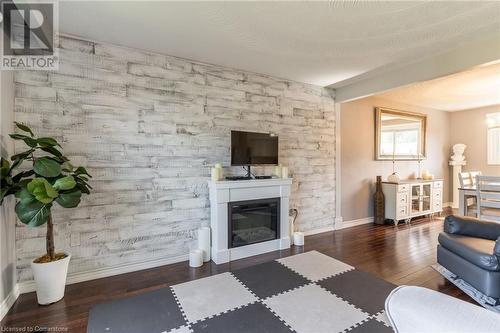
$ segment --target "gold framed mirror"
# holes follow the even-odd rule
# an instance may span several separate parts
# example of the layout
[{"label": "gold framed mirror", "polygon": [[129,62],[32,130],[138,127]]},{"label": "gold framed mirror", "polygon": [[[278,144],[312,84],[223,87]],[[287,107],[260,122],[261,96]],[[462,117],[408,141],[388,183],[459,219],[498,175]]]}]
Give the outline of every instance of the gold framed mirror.
[{"label": "gold framed mirror", "polygon": [[426,154],[426,130],[427,116],[423,114],[409,112],[380,107],[375,107],[375,160],[421,160],[425,158]]}]

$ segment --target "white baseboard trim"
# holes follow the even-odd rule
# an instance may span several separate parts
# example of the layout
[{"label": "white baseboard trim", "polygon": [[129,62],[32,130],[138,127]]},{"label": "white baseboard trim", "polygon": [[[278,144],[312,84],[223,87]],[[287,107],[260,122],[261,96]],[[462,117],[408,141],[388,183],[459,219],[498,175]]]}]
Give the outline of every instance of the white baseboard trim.
[{"label": "white baseboard trim", "polygon": [[443,203],[443,208],[448,207],[453,207],[453,202],[447,202]]},{"label": "white baseboard trim", "polygon": [[2,302],[0,305],[0,322],[8,312],[19,296],[20,293],[18,284],[15,284],[13,289]]},{"label": "white baseboard trim", "polygon": [[[92,280],[102,278],[128,273],[161,266],[185,261],[189,259],[189,254],[174,257],[162,258],[140,262],[105,268],[90,271],[68,274],[66,285]],[[35,284],[33,280],[18,283],[19,285],[18,292],[22,294],[35,291]]]},{"label": "white baseboard trim", "polygon": [[304,234],[306,236],[314,235],[317,234],[332,231],[333,231],[336,229],[332,226],[327,226],[329,227],[324,227],[316,229],[305,231]]},{"label": "white baseboard trim", "polygon": [[355,220],[344,221],[335,226],[337,230],[361,225],[365,224],[369,224],[374,222],[374,217],[366,217],[368,218],[355,219]]}]

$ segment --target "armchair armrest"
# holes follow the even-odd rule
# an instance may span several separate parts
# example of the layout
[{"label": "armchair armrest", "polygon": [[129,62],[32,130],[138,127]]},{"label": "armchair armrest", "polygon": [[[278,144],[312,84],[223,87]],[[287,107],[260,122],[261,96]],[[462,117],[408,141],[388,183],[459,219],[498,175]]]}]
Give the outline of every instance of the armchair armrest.
[{"label": "armchair armrest", "polygon": [[495,243],[494,250],[494,254],[500,258],[500,238],[499,236]]},{"label": "armchair armrest", "polygon": [[[500,223],[485,221],[480,220],[476,218],[451,215],[446,217],[444,224],[444,232],[451,234],[455,234],[474,237],[485,239],[493,240],[497,240],[500,236]],[[500,245],[498,245],[499,249],[500,252]]]}]

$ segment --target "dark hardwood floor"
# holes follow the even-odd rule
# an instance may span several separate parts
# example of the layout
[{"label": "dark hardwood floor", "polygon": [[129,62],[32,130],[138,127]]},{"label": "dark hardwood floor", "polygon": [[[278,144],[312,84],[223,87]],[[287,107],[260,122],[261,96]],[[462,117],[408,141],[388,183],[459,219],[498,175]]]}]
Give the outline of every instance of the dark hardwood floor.
[{"label": "dark hardwood floor", "polygon": [[66,286],[66,297],[57,303],[49,306],[41,306],[37,305],[35,292],[21,295],[8,314],[1,323],[2,331],[7,327],[57,327],[59,332],[86,332],[89,308],[93,304],[129,296],[191,280],[224,272],[311,250],[317,250],[398,285],[418,285],[439,291],[466,301],[473,302],[468,296],[429,267],[436,262],[436,253],[437,237],[443,226],[443,218],[414,220],[410,225],[389,226],[364,225],[337,231],[307,236],[304,248],[294,247],[288,250],[274,252],[240,260],[224,265],[207,264],[197,269],[189,268],[186,262]]}]

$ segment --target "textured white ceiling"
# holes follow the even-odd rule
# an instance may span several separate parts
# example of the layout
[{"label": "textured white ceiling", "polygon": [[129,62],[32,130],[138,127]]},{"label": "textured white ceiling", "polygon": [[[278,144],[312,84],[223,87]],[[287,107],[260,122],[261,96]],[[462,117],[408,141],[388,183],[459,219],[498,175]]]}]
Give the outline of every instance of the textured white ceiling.
[{"label": "textured white ceiling", "polygon": [[84,2],[60,2],[60,31],[78,36],[241,69],[324,86],[351,78],[383,66],[406,63],[441,52],[470,41],[479,36],[498,34],[500,30],[500,2],[431,2],[413,1],[385,2],[367,1],[289,2],[200,2],[92,1]]},{"label": "textured white ceiling", "polygon": [[398,102],[422,107],[447,111],[456,111],[500,104],[500,62],[482,66],[463,72],[430,81],[417,83],[404,87],[395,89],[383,94],[378,95],[378,97]]}]

